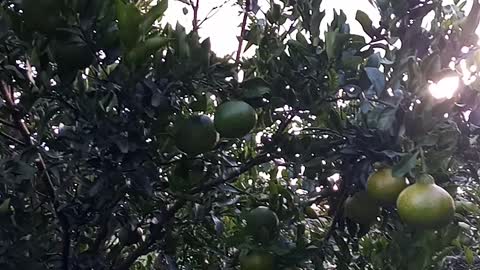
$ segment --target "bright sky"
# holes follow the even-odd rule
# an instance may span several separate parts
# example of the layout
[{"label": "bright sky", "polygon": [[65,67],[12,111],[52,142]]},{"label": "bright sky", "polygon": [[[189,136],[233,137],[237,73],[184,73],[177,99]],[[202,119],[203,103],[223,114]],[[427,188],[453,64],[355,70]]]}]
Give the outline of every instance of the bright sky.
[{"label": "bright sky", "polygon": [[[204,19],[209,12],[214,7],[222,5],[226,1],[228,2],[215,15],[204,23],[199,31],[202,38],[210,37],[212,42],[212,49],[220,56],[234,53],[238,45],[237,37],[240,31],[239,26],[243,17],[239,15],[240,9],[235,3],[235,0],[200,0],[199,16],[199,20]],[[355,21],[355,12],[359,9],[367,13],[376,25],[379,20],[379,15],[376,9],[366,0],[323,0],[321,8],[327,11],[326,17],[323,21],[321,32],[323,33],[327,23],[331,22],[333,15],[333,10],[343,10],[346,14],[353,34],[363,34],[360,24]],[[177,0],[170,0],[166,16],[167,21],[174,24],[178,21],[190,31],[193,13],[190,7],[183,3]],[[258,0],[259,4],[263,11],[268,11],[268,0]],[[443,0],[443,5],[453,4],[453,0]],[[473,0],[467,0],[467,10],[469,10]],[[188,13],[184,15],[182,9],[188,7]],[[252,50],[246,53],[249,55],[253,54]],[[261,11],[256,16],[263,16]]]},{"label": "bright sky", "polygon": [[[221,5],[226,1],[228,2],[211,18],[202,25],[199,31],[201,38],[211,37],[212,48],[219,56],[230,55],[234,54],[238,45],[237,37],[239,34],[242,17],[240,14],[240,8],[235,4],[236,0],[200,0],[199,16],[199,20],[203,20],[212,8]],[[333,15],[333,10],[343,10],[346,14],[352,33],[364,35],[363,31],[359,23],[355,21],[356,10],[360,9],[369,15],[374,24],[378,25],[379,15],[376,9],[366,0],[323,0],[321,8],[326,11],[326,16],[321,27],[321,33],[323,33],[327,23],[331,22]],[[190,7],[176,0],[170,0],[166,16],[166,20],[172,24],[178,22],[190,30],[191,28],[193,13]],[[450,98],[456,90],[458,86],[458,78],[446,78],[431,87],[430,91],[438,98]],[[265,12],[268,10],[268,4],[269,0],[258,0],[261,9]],[[467,0],[466,10],[467,14],[472,4],[472,0]],[[246,56],[253,55],[255,49],[251,49],[242,55]],[[454,0],[443,0],[442,4],[445,5],[453,4]],[[431,19],[427,16],[424,20],[424,27],[427,27]],[[186,6],[188,12],[186,15],[182,12]],[[480,35],[480,26],[476,31]],[[261,11],[256,16],[263,16]]]},{"label": "bright sky", "polygon": [[[199,32],[202,38],[210,37],[212,42],[212,49],[220,56],[231,54],[235,51],[238,45],[237,38],[239,34],[240,30],[239,26],[241,22],[242,18],[239,14],[239,6],[233,5],[236,1],[230,0],[217,14],[203,24]],[[372,21],[377,22],[379,18],[377,11],[367,0],[324,0],[321,7],[327,11],[327,15],[324,21],[324,28],[326,23],[331,21],[334,8],[338,10],[343,9],[346,14],[353,33],[363,33],[360,26],[355,20],[355,14],[357,9],[361,9],[372,17]],[[190,30],[193,13],[187,5],[175,0],[170,0],[166,17],[167,21],[173,24],[177,21]],[[218,6],[227,0],[200,0],[199,19],[202,20],[213,7]],[[259,3],[263,10],[268,8],[267,0],[259,0]],[[185,16],[181,10],[185,7],[189,8],[189,13]],[[356,5],[351,5],[353,1]]]}]

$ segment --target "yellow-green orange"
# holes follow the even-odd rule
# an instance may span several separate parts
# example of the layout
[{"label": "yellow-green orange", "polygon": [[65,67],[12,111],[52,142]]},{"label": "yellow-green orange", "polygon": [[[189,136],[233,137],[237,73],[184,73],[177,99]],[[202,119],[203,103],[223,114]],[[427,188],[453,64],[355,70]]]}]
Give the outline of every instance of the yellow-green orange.
[{"label": "yellow-green orange", "polygon": [[418,228],[427,229],[434,229],[442,227],[451,222],[455,213],[455,205],[453,199],[449,193],[439,186],[435,185],[432,177],[427,174],[416,180],[416,183],[406,188],[399,196],[397,202],[397,208],[400,218],[407,224]]},{"label": "yellow-green orange", "polygon": [[274,257],[270,253],[264,252],[250,252],[250,254],[241,257],[240,260],[240,269],[243,270],[273,270],[274,268]]},{"label": "yellow-green orange", "polygon": [[388,168],[384,168],[377,171],[370,175],[368,179],[367,186],[367,191],[370,197],[378,202],[382,204],[393,204],[397,201],[398,196],[407,186],[405,178],[401,177],[394,177],[392,174],[392,169]]},{"label": "yellow-green orange", "polygon": [[380,208],[374,200],[368,195],[366,191],[360,191],[349,197],[345,202],[344,208],[345,216],[357,223],[365,225],[370,225],[375,222],[377,217],[380,213]]},{"label": "yellow-green orange", "polygon": [[230,101],[224,103],[217,108],[214,119],[215,127],[222,137],[229,138],[240,138],[244,136],[250,132],[254,127],[256,123],[257,117],[255,110],[247,103],[243,101]]},{"label": "yellow-green orange", "polygon": [[218,141],[218,134],[215,130],[212,120],[207,116],[203,115],[199,116],[193,116],[180,122],[176,134],[176,144],[177,148],[186,153],[194,155],[207,152],[211,150],[215,146]]},{"label": "yellow-green orange", "polygon": [[259,206],[249,212],[246,218],[247,226],[246,224],[246,229],[249,234],[253,236],[254,240],[255,240],[261,243],[265,243],[271,241],[277,235],[279,222],[278,218],[275,212],[264,206]]}]

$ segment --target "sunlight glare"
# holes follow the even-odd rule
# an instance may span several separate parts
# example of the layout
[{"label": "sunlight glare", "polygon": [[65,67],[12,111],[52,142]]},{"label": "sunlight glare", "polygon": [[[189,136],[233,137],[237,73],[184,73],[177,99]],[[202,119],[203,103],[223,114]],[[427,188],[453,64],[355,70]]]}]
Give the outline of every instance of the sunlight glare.
[{"label": "sunlight glare", "polygon": [[449,76],[451,77],[446,77],[440,80],[436,83],[431,83],[429,86],[429,90],[433,97],[437,99],[442,99],[444,98],[451,99],[455,93],[459,86],[460,80],[458,76]]}]

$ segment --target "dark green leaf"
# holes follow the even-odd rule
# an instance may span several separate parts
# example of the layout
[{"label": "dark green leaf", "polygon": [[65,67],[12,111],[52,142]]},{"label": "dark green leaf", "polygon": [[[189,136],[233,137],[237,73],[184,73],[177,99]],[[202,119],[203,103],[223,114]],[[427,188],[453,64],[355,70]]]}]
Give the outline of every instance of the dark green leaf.
[{"label": "dark green leaf", "polygon": [[372,21],[366,13],[360,10],[358,10],[355,18],[361,25],[365,33],[371,37],[372,38],[373,38],[377,35],[377,31],[374,28],[372,24]]},{"label": "dark green leaf", "polygon": [[392,169],[392,175],[395,177],[402,177],[414,169],[417,163],[417,159],[419,152],[420,151],[417,151],[412,154],[406,154],[400,161],[400,162],[395,165]]},{"label": "dark green leaf", "polygon": [[146,34],[151,28],[155,21],[163,16],[168,7],[168,0],[158,0],[156,5],[151,8],[143,17],[143,20],[141,24],[141,28],[142,34]]}]

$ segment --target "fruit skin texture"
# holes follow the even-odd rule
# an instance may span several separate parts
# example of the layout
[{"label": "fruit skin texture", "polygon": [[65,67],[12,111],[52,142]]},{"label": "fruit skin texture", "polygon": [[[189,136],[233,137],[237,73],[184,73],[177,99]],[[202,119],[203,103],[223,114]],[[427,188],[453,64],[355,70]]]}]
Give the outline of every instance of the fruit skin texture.
[{"label": "fruit skin texture", "polygon": [[247,255],[240,258],[240,269],[243,270],[273,270],[274,268],[274,258],[271,254],[264,252],[251,252],[251,253]]},{"label": "fruit skin texture", "polygon": [[380,213],[380,208],[374,200],[368,195],[366,191],[360,191],[346,199],[344,207],[344,212],[346,217],[357,223],[364,225],[370,225],[375,222],[377,217]]},{"label": "fruit skin texture", "polygon": [[222,137],[229,138],[239,138],[243,137],[249,133],[254,127],[257,120],[257,116],[255,110],[247,103],[243,101],[230,101],[222,104],[217,108],[214,119],[215,127]]},{"label": "fruit skin texture", "polygon": [[367,184],[367,191],[370,197],[378,202],[382,204],[394,204],[397,199],[399,194],[407,187],[407,183],[403,177],[393,177],[391,168],[383,168],[374,173],[369,176]]},{"label": "fruit skin texture", "polygon": [[193,116],[181,122],[179,127],[176,133],[176,144],[177,148],[184,152],[188,154],[194,155],[202,153],[207,152],[214,148],[219,138],[218,134],[215,129],[212,120],[208,116],[203,115],[199,116]]},{"label": "fruit skin texture", "polygon": [[397,207],[400,218],[407,224],[422,229],[435,229],[446,225],[452,221],[455,213],[455,206],[454,201],[450,194],[442,188],[432,183],[424,183],[416,181],[418,182],[406,188],[399,196],[397,202]]},{"label": "fruit skin texture", "polygon": [[278,230],[279,221],[277,215],[273,211],[268,208],[263,206],[260,206],[250,211],[246,218],[247,224],[246,229],[249,234],[253,236],[254,240],[258,241],[261,243],[266,243],[274,239],[277,234]]}]

